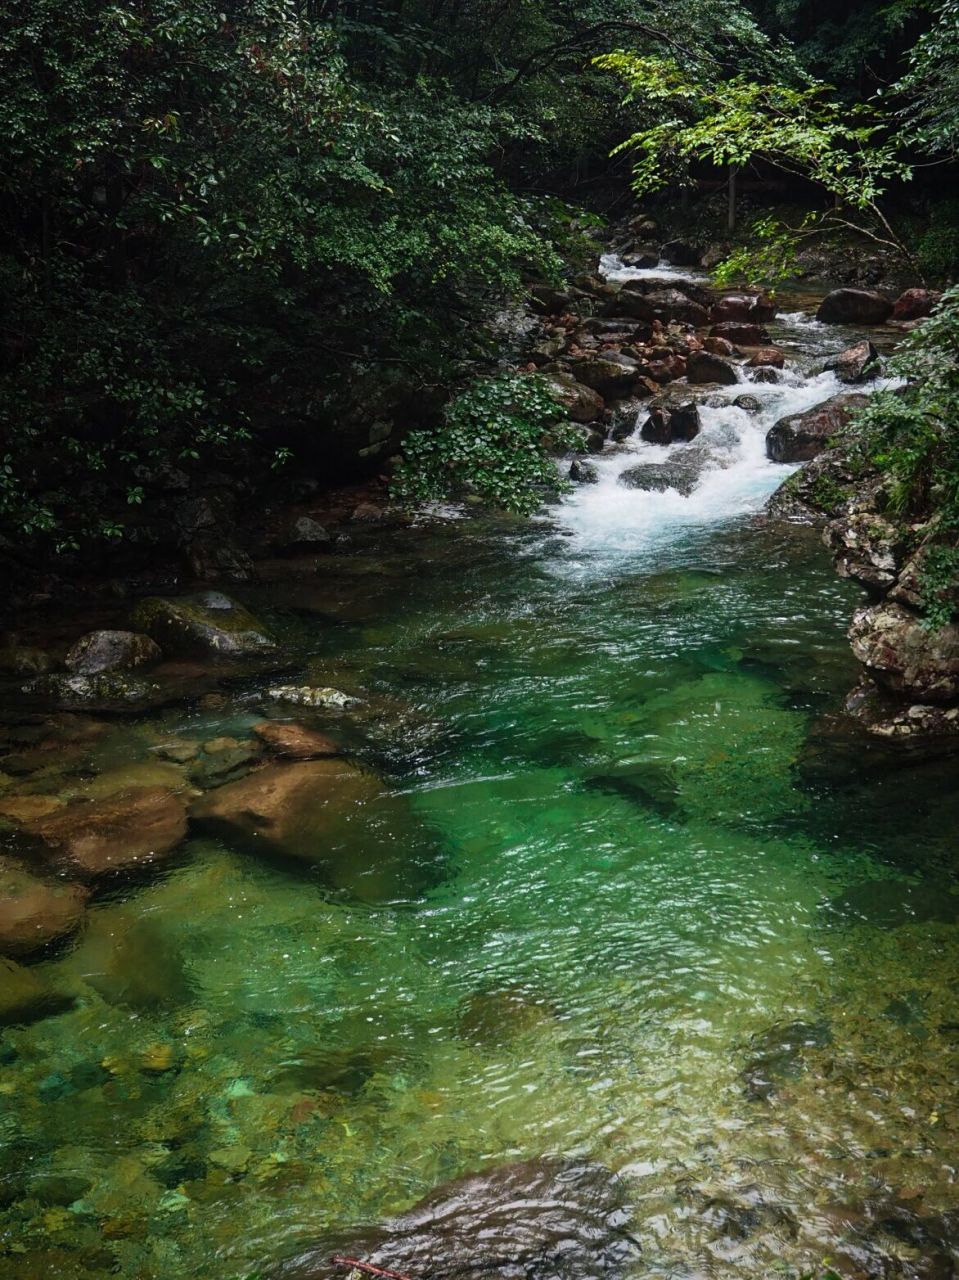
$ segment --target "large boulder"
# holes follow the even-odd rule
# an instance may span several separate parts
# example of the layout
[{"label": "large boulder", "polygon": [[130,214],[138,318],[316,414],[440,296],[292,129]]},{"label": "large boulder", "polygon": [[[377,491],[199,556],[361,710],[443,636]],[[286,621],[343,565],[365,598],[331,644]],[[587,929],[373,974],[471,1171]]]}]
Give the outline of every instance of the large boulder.
[{"label": "large boulder", "polygon": [[83,917],[87,891],[79,885],[46,881],[33,874],[22,864],[8,857],[0,856],[0,953],[12,956],[26,955],[72,933],[79,925]]},{"label": "large boulder", "polygon": [[590,356],[578,362],[575,367],[575,378],[587,387],[605,397],[624,396],[633,388],[639,376],[636,361],[628,363],[603,356]]},{"label": "large boulder", "polygon": [[26,1024],[60,1011],[71,1003],[67,998],[53,990],[39,974],[18,964],[12,960],[0,957],[0,1027]]},{"label": "large boulder", "polygon": [[344,1253],[403,1276],[442,1276],[446,1280],[465,1280],[486,1275],[503,1280],[622,1280],[638,1262],[638,1246],[629,1229],[630,1211],[626,1184],[601,1165],[542,1159],[501,1166],[448,1183],[374,1233],[327,1239],[280,1267],[276,1280],[342,1280],[342,1271],[329,1259]]},{"label": "large boulder", "polygon": [[664,324],[679,322],[699,327],[708,323],[708,312],[704,306],[690,297],[682,290],[675,288],[667,288],[650,291],[623,287],[614,304],[617,313],[633,318],[650,322],[657,320]]},{"label": "large boulder", "polygon": [[132,622],[158,643],[166,655],[175,657],[240,656],[274,650],[276,642],[266,627],[240,604],[220,592],[209,591],[190,596],[175,598],[152,597],[142,600],[133,611]]},{"label": "large boulder", "polygon": [[651,492],[666,492],[673,490],[688,498],[694,490],[701,476],[705,463],[704,455],[698,454],[688,458],[678,455],[662,463],[637,465],[619,474],[618,483],[627,488]]},{"label": "large boulder", "polygon": [[724,358],[705,351],[694,351],[688,356],[686,375],[689,382],[694,384],[717,383],[724,385],[735,385],[739,380],[739,375],[734,365]]},{"label": "large boulder", "polygon": [[409,802],[372,773],[339,759],[319,759],[308,762],[271,765],[207,794],[194,804],[190,817],[197,828],[247,852],[301,862],[315,868],[329,885],[359,900],[375,904],[415,896],[437,881],[438,863],[435,840],[410,809]]},{"label": "large boulder", "polygon": [[824,372],[834,372],[838,381],[850,385],[860,384],[876,378],[881,371],[881,361],[878,351],[870,341],[864,340],[855,344],[829,360],[823,366]]},{"label": "large boulder", "polygon": [[710,320],[715,324],[734,322],[753,325],[766,323],[773,320],[777,313],[776,305],[769,296],[763,293],[753,294],[740,294],[726,295],[716,301],[710,309]]},{"label": "large boulder", "polygon": [[597,421],[603,414],[605,407],[604,398],[598,391],[577,380],[570,374],[556,373],[548,376],[547,380],[549,392],[565,411],[568,417],[574,422],[586,425]]},{"label": "large boulder", "polygon": [[695,403],[688,403],[669,408],[662,406],[652,408],[640,431],[641,437],[648,442],[661,445],[668,445],[680,441],[688,442],[692,440],[701,432],[701,422],[698,408]]},{"label": "large boulder", "polygon": [[159,861],[179,845],[187,833],[186,810],[183,800],[169,788],[152,786],[131,788],[90,803],[78,802],[64,807],[47,816],[26,825],[26,831],[41,841],[50,860],[84,879],[90,879],[113,872],[132,871]]},{"label": "large boulder", "polygon": [[99,630],[85,634],[71,646],[64,659],[65,667],[76,673],[86,675],[138,668],[156,663],[163,657],[159,646],[147,635],[125,630]]},{"label": "large boulder", "polygon": [[951,625],[933,629],[926,627],[918,616],[902,606],[894,603],[885,602],[879,605],[863,608],[855,613],[849,634],[854,654],[880,684],[898,693],[919,701],[942,702],[959,698],[959,626]]},{"label": "large boulder", "polygon": [[845,429],[853,412],[867,403],[867,397],[861,394],[844,393],[806,411],[781,418],[767,433],[766,442],[767,454],[772,461],[779,463],[803,462],[814,458],[826,449],[831,439]]},{"label": "large boulder", "polygon": [[893,303],[878,291],[846,287],[832,291],[821,302],[816,317],[820,322],[830,324],[849,324],[882,325],[889,319],[893,311]]},{"label": "large boulder", "polygon": [[930,315],[942,296],[939,292],[922,288],[912,288],[904,291],[897,299],[893,308],[891,319],[898,322],[915,320],[924,318]]}]

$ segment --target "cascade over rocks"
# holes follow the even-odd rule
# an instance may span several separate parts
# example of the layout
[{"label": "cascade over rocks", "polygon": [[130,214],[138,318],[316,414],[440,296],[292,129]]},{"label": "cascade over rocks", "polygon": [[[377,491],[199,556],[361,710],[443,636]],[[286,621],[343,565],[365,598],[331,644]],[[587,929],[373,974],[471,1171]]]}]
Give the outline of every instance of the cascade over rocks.
[{"label": "cascade over rocks", "polygon": [[687,403],[671,408],[660,406],[652,408],[649,416],[643,424],[640,431],[641,437],[648,442],[661,445],[668,445],[676,442],[693,440],[701,431],[701,422],[698,408],[695,403]]},{"label": "cascade over rocks", "polygon": [[273,1280],[333,1280],[343,1274],[328,1261],[332,1252],[342,1252],[404,1275],[464,1280],[488,1274],[503,1280],[620,1280],[636,1260],[639,1249],[629,1232],[630,1216],[627,1187],[617,1176],[598,1164],[540,1159],[499,1166],[481,1174],[472,1174],[441,1186],[410,1210],[384,1224],[379,1232],[328,1240],[277,1269]]},{"label": "cascade over rocks", "polygon": [[829,293],[820,304],[816,317],[820,322],[830,324],[846,324],[883,325],[893,313],[893,303],[881,293],[871,290],[852,288],[840,288]]},{"label": "cascade over rocks", "polygon": [[767,454],[772,461],[779,463],[803,462],[814,458],[826,448],[830,440],[845,429],[853,412],[867,403],[865,394],[843,393],[807,411],[782,418],[767,432],[766,443]]},{"label": "cascade over rocks", "polygon": [[845,384],[859,384],[876,378],[881,372],[881,360],[878,351],[870,341],[864,340],[848,348],[836,356],[825,362],[823,368],[824,372],[834,372],[838,380]]}]

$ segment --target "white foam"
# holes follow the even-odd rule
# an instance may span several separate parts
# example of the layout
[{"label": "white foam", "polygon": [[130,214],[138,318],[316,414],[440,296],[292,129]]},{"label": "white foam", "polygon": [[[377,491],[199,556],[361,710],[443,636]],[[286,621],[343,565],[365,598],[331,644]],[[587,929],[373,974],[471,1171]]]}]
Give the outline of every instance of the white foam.
[{"label": "white foam", "polygon": [[703,282],[709,280],[707,276],[687,268],[676,267],[662,261],[654,268],[627,267],[616,254],[603,254],[600,260],[600,274],[606,279],[615,283],[623,283],[634,280],[660,281],[677,283],[682,281]]}]

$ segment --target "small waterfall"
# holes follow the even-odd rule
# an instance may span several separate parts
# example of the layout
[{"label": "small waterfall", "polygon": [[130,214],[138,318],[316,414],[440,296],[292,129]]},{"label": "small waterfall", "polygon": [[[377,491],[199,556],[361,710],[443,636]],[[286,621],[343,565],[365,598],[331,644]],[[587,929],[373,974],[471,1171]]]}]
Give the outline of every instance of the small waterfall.
[{"label": "small waterfall", "polygon": [[[846,330],[824,325],[800,311],[780,314],[769,327],[773,342],[787,353],[787,365],[776,384],[744,382],[732,387],[688,387],[689,397],[698,402],[703,430],[693,445],[656,446],[642,440],[637,431],[648,412],[644,405],[637,414],[636,433],[610,452],[589,459],[599,474],[598,483],[578,485],[559,507],[559,523],[570,536],[571,548],[588,553],[641,552],[676,538],[682,531],[759,511],[767,498],[796,467],[769,462],[765,449],[765,435],[779,418],[809,409],[844,391],[864,389],[841,385],[833,374],[819,372],[824,360],[856,338]],[[628,489],[618,479],[625,471],[642,463],[660,463],[690,446],[708,449],[709,458],[700,481],[688,498],[673,490],[659,493]],[[630,269],[613,255],[604,255],[600,267],[607,280],[692,280],[690,272],[663,264],[652,270]],[[736,406],[732,401],[746,393],[761,404],[758,413]]]}]

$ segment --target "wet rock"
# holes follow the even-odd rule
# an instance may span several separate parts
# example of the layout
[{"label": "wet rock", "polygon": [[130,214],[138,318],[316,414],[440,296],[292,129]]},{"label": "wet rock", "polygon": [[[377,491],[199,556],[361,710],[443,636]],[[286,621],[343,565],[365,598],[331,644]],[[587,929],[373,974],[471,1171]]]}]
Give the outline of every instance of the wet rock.
[{"label": "wet rock", "polygon": [[651,443],[666,445],[681,441],[688,442],[692,440],[701,432],[701,422],[698,408],[695,403],[689,403],[669,408],[655,406],[641,428],[640,434],[643,439]]},{"label": "wet rock", "polygon": [[301,686],[286,685],[270,687],[266,692],[268,697],[275,701],[293,705],[315,707],[329,709],[343,709],[359,705],[361,699],[329,686],[315,686],[307,685]]},{"label": "wet rock", "polygon": [[870,587],[885,588],[895,582],[905,548],[902,532],[899,528],[872,511],[850,513],[827,523],[823,533],[823,540],[836,557],[835,564],[840,576],[858,581]]},{"label": "wet rock", "polygon": [[572,421],[586,425],[595,422],[602,416],[605,406],[604,398],[598,391],[576,380],[572,375],[559,373],[548,376],[548,390],[565,410],[568,416]]},{"label": "wet rock", "polygon": [[70,1005],[70,999],[57,992],[36,972],[26,968],[7,958],[0,957],[0,1026],[24,1025],[62,1011]]},{"label": "wet rock", "polygon": [[941,299],[941,293],[923,288],[911,288],[904,291],[897,299],[894,305],[891,318],[895,322],[914,321],[929,316]]},{"label": "wet rock", "polygon": [[893,313],[893,303],[880,293],[873,290],[853,288],[840,288],[829,293],[820,304],[816,317],[820,322],[828,324],[846,324],[883,325]]},{"label": "wet rock", "polygon": [[936,548],[944,546],[952,547],[955,543],[945,542],[934,534],[926,538],[913,555],[908,558],[898,575],[896,582],[889,592],[889,599],[918,611],[922,610],[930,595],[938,605],[950,607],[954,615],[959,611],[959,585],[947,585],[931,593],[923,581],[928,567],[928,557]]},{"label": "wet rock", "polygon": [[162,655],[158,645],[146,635],[124,630],[100,630],[86,634],[73,644],[65,656],[64,664],[71,671],[85,675],[132,669],[152,665],[160,661]]},{"label": "wet rock", "polygon": [[333,1280],[338,1273],[328,1260],[333,1252],[343,1252],[404,1275],[441,1276],[450,1280],[489,1275],[501,1280],[621,1280],[636,1263],[640,1248],[629,1232],[631,1216],[625,1183],[600,1165],[543,1159],[502,1166],[443,1185],[405,1214],[388,1221],[376,1234],[328,1239],[277,1269],[276,1280]]},{"label": "wet rock", "polygon": [[[196,989],[181,949],[162,921],[149,914],[134,919],[125,929],[121,923],[111,927],[109,938],[97,938],[98,947],[86,961],[86,980],[109,1003],[148,1013],[191,1005],[196,999]],[[103,951],[103,943],[109,943],[108,950]]]},{"label": "wet rock", "polygon": [[301,515],[289,521],[272,540],[273,549],[281,554],[298,554],[326,547],[332,540],[330,533],[323,525],[308,515]]},{"label": "wet rock", "polygon": [[[868,679],[850,692],[845,701],[845,709],[849,717],[877,743],[896,749],[897,757],[890,765],[901,763],[902,757],[924,759],[951,754],[959,750],[959,707],[909,702],[890,694]],[[861,761],[861,750],[857,756],[857,762]]]},{"label": "wet rock", "polygon": [[212,591],[175,599],[154,597],[141,601],[133,612],[132,621],[158,643],[165,654],[177,657],[201,657],[211,655],[238,656],[273,650],[276,646],[275,640],[266,628],[240,604],[224,594]]},{"label": "wet rock", "polygon": [[699,265],[702,259],[702,250],[691,242],[680,239],[673,239],[663,244],[660,249],[660,258],[670,265],[695,267]]},{"label": "wet rock", "polygon": [[746,394],[735,397],[733,405],[751,414],[762,412],[762,406],[761,402],[757,397]]},{"label": "wet rock", "polygon": [[703,349],[707,352],[711,354],[727,358],[731,357],[735,355],[735,347],[728,339],[717,336],[707,336],[703,342]]},{"label": "wet rock", "polygon": [[365,902],[384,902],[418,893],[437,879],[439,868],[434,838],[414,816],[405,797],[395,794],[376,775],[340,760],[317,760],[310,762],[270,765],[237,782],[229,783],[195,802],[190,817],[197,828],[249,852],[298,861],[315,867],[331,886]]},{"label": "wet rock", "polygon": [[481,1047],[493,1047],[505,1044],[517,1037],[538,1029],[551,1020],[553,1011],[518,988],[474,993],[462,1004],[457,1021],[457,1035],[468,1043]]},{"label": "wet rock", "polygon": [[736,367],[725,359],[705,351],[691,353],[687,361],[687,378],[690,383],[718,383],[724,385],[732,385],[740,381]]},{"label": "wet rock", "polygon": [[41,648],[10,643],[0,647],[0,673],[14,675],[43,675],[53,670],[56,665],[55,659]]},{"label": "wet rock", "polygon": [[29,833],[42,841],[49,859],[86,879],[93,878],[112,872],[133,870],[157,862],[179,845],[186,833],[186,810],[181,798],[164,787],[143,787],[127,790],[91,803],[71,804],[27,826]]},{"label": "wet rock", "polygon": [[331,737],[294,723],[269,720],[253,725],[253,732],[276,755],[297,760],[308,760],[341,755],[343,750],[339,743]]},{"label": "wet rock", "polygon": [[408,1070],[410,1064],[406,1055],[394,1045],[387,1042],[374,1042],[347,1048],[312,1048],[300,1051],[294,1059],[283,1062],[276,1072],[272,1082],[279,1092],[291,1091],[326,1094],[337,1094],[347,1097],[357,1097],[377,1076],[386,1078]]},{"label": "wet rock", "polygon": [[54,673],[39,677],[24,687],[24,691],[36,696],[60,709],[126,714],[134,714],[143,710],[156,708],[177,699],[179,693],[171,688],[164,688],[157,680],[122,671],[103,671],[93,675]]},{"label": "wet rock", "polygon": [[779,372],[774,368],[766,366],[749,369],[749,381],[762,384],[775,384],[781,381]]},{"label": "wet rock", "polygon": [[871,342],[865,340],[851,346],[824,364],[824,372],[834,372],[839,381],[846,384],[859,384],[876,378],[881,373],[881,361],[878,351]]},{"label": "wet rock", "polygon": [[712,327],[710,331],[710,337],[723,339],[736,346],[758,347],[770,343],[770,334],[761,324],[726,321]]},{"label": "wet rock", "polygon": [[748,367],[752,369],[766,368],[783,369],[785,362],[785,353],[777,347],[763,347],[756,351],[748,362]]},{"label": "wet rock", "polygon": [[675,490],[685,497],[689,497],[698,483],[704,465],[700,459],[697,465],[690,465],[679,460],[670,458],[667,462],[659,464],[642,464],[631,468],[620,474],[617,482],[627,488],[652,492],[663,492]]},{"label": "wet rock", "polygon": [[711,307],[710,318],[714,325],[726,322],[755,325],[762,324],[774,320],[777,313],[777,307],[770,297],[762,292],[754,294],[738,294],[726,295],[718,300]]},{"label": "wet rock", "polygon": [[853,412],[867,403],[867,396],[855,393],[844,393],[806,411],[780,419],[766,435],[766,453],[772,461],[779,463],[801,462],[813,459],[827,448],[832,438],[841,434],[846,427]]},{"label": "wet rock", "polygon": [[72,933],[78,928],[83,917],[88,893],[82,886],[46,881],[33,874],[22,864],[8,857],[0,856],[0,952],[9,956],[24,956]]},{"label": "wet rock", "polygon": [[638,377],[636,364],[626,365],[616,360],[602,357],[589,357],[576,363],[575,368],[575,375],[579,382],[605,397],[622,396],[631,390]]},{"label": "wet rock", "polygon": [[959,626],[951,625],[933,629],[925,627],[920,618],[901,605],[889,602],[858,610],[854,616],[849,635],[854,654],[880,684],[915,701],[939,702],[959,699]]},{"label": "wet rock", "polygon": [[567,291],[543,284],[532,284],[527,286],[527,292],[532,309],[542,315],[561,315],[571,310],[573,303],[573,296]]},{"label": "wet rock", "polygon": [[846,450],[841,446],[827,449],[788,478],[766,503],[766,512],[774,517],[818,523],[824,518],[837,517],[846,511],[854,500],[867,499],[871,489],[878,488],[882,480],[877,474],[852,469]]},{"label": "wet rock", "polygon": [[750,1044],[750,1056],[743,1072],[746,1096],[753,1101],[766,1100],[774,1094],[781,1082],[799,1077],[806,1068],[804,1054],[807,1049],[824,1047],[832,1042],[832,1035],[828,1022],[809,1023],[797,1021],[775,1025],[765,1032],[753,1038]]},{"label": "wet rock", "polygon": [[595,465],[580,459],[574,459],[570,467],[568,475],[573,482],[583,484],[598,484],[599,474]]},{"label": "wet rock", "polygon": [[878,928],[893,929],[904,925],[937,922],[952,924],[959,918],[959,896],[952,892],[948,883],[923,882],[918,884],[888,879],[862,882],[845,891],[829,902],[827,910],[844,918],[861,921]]}]

